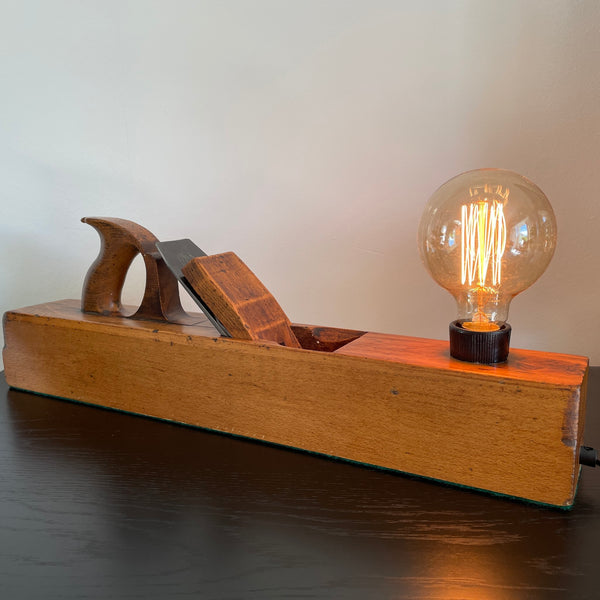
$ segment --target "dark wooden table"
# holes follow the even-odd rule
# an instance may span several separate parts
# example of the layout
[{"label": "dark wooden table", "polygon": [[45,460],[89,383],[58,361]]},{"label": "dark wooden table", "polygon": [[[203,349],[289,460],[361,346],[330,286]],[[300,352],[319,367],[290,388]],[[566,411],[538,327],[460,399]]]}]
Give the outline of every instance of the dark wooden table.
[{"label": "dark wooden table", "polygon": [[[548,509],[224,436],[7,389],[4,377],[0,377],[0,599],[114,598],[173,599],[190,597],[227,599],[314,598],[487,600],[537,598],[599,599],[600,591],[600,470],[584,470],[575,507],[570,511]],[[591,371],[586,443],[600,446],[600,368]]]}]

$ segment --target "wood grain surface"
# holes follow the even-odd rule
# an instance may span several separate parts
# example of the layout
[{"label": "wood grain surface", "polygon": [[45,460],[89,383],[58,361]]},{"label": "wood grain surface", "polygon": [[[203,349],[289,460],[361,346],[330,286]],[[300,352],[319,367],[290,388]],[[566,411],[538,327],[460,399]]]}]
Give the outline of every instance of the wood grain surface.
[{"label": "wood grain surface", "polygon": [[[584,423],[586,359],[520,351],[523,361],[512,368],[475,369],[462,363],[453,368],[399,360],[401,336],[390,336],[385,344],[368,333],[329,353],[255,342],[209,337],[205,328],[80,314],[74,301],[62,301],[6,313],[4,363],[11,386],[251,438],[544,503],[567,506],[573,502],[579,472],[578,453]],[[562,380],[542,377],[539,366],[554,361],[566,370]],[[426,351],[428,361],[444,361]],[[414,347],[404,352],[414,357]]]},{"label": "wood grain surface", "polygon": [[336,354],[397,362],[419,367],[449,370],[455,373],[475,375],[485,378],[513,379],[531,383],[554,384],[561,386],[576,386],[581,384],[581,378],[588,364],[588,358],[582,356],[518,349],[511,349],[508,362],[486,365],[477,364],[453,359],[449,354],[447,341],[369,332],[336,350]]},{"label": "wood grain surface", "polygon": [[[128,316],[132,318],[165,321],[180,321],[186,317],[180,302],[177,281],[156,250],[155,244],[158,240],[150,231],[134,222],[122,219],[103,217],[86,217],[81,220],[94,227],[100,236],[101,245],[99,254],[88,270],[83,287],[81,307],[84,312],[106,315]],[[140,306],[129,313],[123,310],[121,299],[122,290],[129,267],[138,253],[142,256],[146,271],[146,283],[143,297]]]},{"label": "wood grain surface", "polygon": [[239,339],[271,341],[288,347],[301,348],[292,330],[290,321],[276,300],[251,270],[232,251],[220,254],[194,258],[183,267],[182,271],[188,281],[209,309],[226,328],[233,338]]},{"label": "wood grain surface", "polygon": [[[599,581],[597,552],[600,535],[600,470],[584,470],[575,507],[570,511],[551,510],[348,464],[188,428],[8,389],[0,376],[0,595],[11,600],[69,600],[117,598],[121,600],[180,598],[274,600],[285,598],[360,600],[596,600]],[[591,368],[586,443],[600,445],[600,368]]]}]

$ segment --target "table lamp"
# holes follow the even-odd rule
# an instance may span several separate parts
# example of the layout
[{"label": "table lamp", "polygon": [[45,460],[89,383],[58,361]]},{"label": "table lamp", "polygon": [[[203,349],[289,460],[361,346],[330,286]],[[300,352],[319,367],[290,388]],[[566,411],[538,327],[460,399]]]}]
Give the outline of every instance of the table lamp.
[{"label": "table lamp", "polygon": [[[551,207],[542,192],[526,179],[511,172],[487,169],[459,175],[441,187],[427,205],[419,236],[423,260],[436,280],[458,299],[459,317],[451,326],[451,342],[292,322],[255,274],[232,252],[207,255],[189,239],[160,242],[150,231],[131,221],[108,217],[83,219],[101,234],[100,252],[86,275],[82,298],[55,301],[8,311],[4,317],[4,361],[7,384],[19,389],[228,434],[478,490],[563,508],[573,506],[581,463],[596,464],[595,450],[583,446],[588,358],[513,348],[508,361],[508,306],[512,298],[538,278],[553,254],[557,230]],[[130,263],[139,252],[146,267],[146,288],[139,308],[121,306],[121,291]],[[179,302],[178,280],[206,314],[184,313]]]}]

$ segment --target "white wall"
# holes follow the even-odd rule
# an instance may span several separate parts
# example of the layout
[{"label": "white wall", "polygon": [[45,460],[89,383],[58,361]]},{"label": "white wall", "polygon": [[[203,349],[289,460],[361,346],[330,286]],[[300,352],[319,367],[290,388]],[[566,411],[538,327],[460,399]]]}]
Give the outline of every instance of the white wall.
[{"label": "white wall", "polygon": [[[517,170],[537,183],[551,199],[559,224],[559,247],[546,275],[512,304],[513,346],[583,354],[600,365],[600,274],[598,181],[600,129],[600,4],[595,0],[466,0],[462,1],[344,0],[128,0],[0,0],[0,310],[79,295],[83,278],[98,249],[97,234],[78,220],[85,215],[119,216],[140,222],[162,239],[191,237],[208,252],[234,250],[260,276],[293,320],[444,339],[455,312],[453,299],[432,281],[421,266],[416,247],[416,229],[425,201],[441,183],[459,172],[487,165]],[[143,284],[139,267],[128,283],[126,300],[136,299]]]}]

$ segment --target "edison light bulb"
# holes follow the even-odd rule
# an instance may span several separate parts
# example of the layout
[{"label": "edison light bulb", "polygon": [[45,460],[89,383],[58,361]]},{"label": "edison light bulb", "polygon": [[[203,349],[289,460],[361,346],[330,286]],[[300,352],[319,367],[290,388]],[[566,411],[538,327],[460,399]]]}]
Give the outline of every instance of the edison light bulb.
[{"label": "edison light bulb", "polygon": [[498,169],[480,169],[458,175],[441,186],[429,200],[420,223],[418,242],[422,259],[433,278],[456,298],[459,318],[450,325],[450,353],[456,358],[473,362],[492,363],[507,360],[511,327],[506,323],[511,300],[539,278],[551,260],[556,245],[556,223],[552,207],[543,192],[529,180],[514,172]]}]

